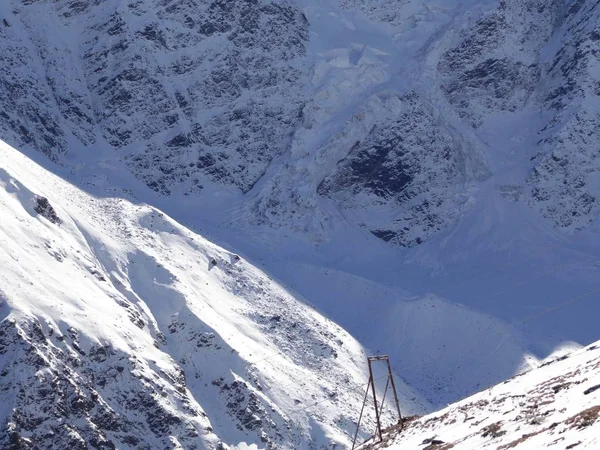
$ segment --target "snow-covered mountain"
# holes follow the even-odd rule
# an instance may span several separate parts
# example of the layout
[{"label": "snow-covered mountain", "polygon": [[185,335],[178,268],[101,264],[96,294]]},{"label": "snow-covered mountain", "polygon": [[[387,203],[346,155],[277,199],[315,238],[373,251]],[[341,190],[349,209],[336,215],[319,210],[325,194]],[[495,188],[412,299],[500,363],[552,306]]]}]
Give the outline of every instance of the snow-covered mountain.
[{"label": "snow-covered mountain", "polygon": [[[0,174],[2,222],[0,242],[0,309],[2,316],[0,332],[2,447],[7,448],[220,448],[245,442],[268,448],[323,448],[331,443],[346,444],[353,429],[355,406],[360,400],[367,377],[362,346],[346,332],[242,258],[208,242],[150,206],[129,201],[124,195],[96,199],[37,165],[21,153],[3,144]],[[402,383],[401,396],[417,410],[427,409],[427,402]]]},{"label": "snow-covered mountain", "polygon": [[3,57],[2,86],[4,138],[14,144],[34,146],[56,160],[82,159],[81,153],[113,158],[159,193],[213,203],[214,197],[245,200],[243,223],[264,223],[278,227],[309,230],[319,235],[331,214],[322,204],[328,199],[354,223],[386,241],[406,246],[417,245],[456,222],[480,198],[472,195],[479,182],[491,176],[511,197],[530,205],[561,228],[576,232],[597,218],[595,144],[597,140],[597,6],[592,1],[544,2],[533,0],[450,2],[371,2],[252,1],[26,2],[15,0],[3,3],[0,41]]},{"label": "snow-covered mountain", "polygon": [[64,445],[207,448],[245,443],[274,448],[313,448],[349,442],[365,382],[364,351],[389,353],[402,381],[401,403],[411,414],[438,408],[537,365],[540,358],[597,340],[598,293],[600,274],[599,38],[600,4],[592,0],[428,0],[214,0],[5,0],[0,6],[0,123],[1,236],[2,359],[3,417],[12,425],[1,438],[23,446],[51,438]]},{"label": "snow-covered mountain", "polygon": [[378,438],[366,442],[360,449],[425,449],[430,450],[461,449],[539,449],[543,448],[596,449],[600,444],[600,384],[597,375],[600,368],[600,341],[584,349],[546,362],[541,367],[513,378],[501,384],[448,407],[431,415],[408,418],[402,430],[386,432],[381,443]]},{"label": "snow-covered mountain", "polygon": [[596,184],[598,7],[593,1],[543,2],[532,0],[449,2],[389,2],[236,1],[40,2],[13,0],[3,3],[0,43],[5,64],[2,69],[3,137],[15,145],[29,145],[62,162],[112,157],[158,193],[212,203],[214,198],[243,199],[244,222],[323,233],[322,228],[332,214],[322,205],[330,200],[350,221],[384,240],[404,246],[416,245],[454,224],[480,198],[472,195],[481,181],[492,176],[511,197],[527,203],[560,227],[573,232],[590,225],[598,216]]}]

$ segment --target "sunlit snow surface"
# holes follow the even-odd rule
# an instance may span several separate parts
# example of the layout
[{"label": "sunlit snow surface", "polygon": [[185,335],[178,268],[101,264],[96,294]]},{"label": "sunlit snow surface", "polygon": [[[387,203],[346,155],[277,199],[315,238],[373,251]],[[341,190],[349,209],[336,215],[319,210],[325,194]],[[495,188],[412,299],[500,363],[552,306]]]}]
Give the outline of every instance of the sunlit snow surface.
[{"label": "sunlit snow surface", "polygon": [[[1,232],[0,237],[0,294],[2,318],[2,423],[8,422],[6,433],[16,430],[24,438],[40,443],[50,433],[57,445],[87,441],[156,447],[181,445],[185,448],[211,448],[217,444],[253,443],[279,448],[302,448],[334,442],[348,442],[367,377],[362,346],[350,335],[247,261],[205,240],[152,207],[117,196],[93,197],[49,172],[19,152],[2,143],[0,173]],[[399,387],[406,408],[424,411],[428,404],[403,383]],[[47,197],[61,223],[54,223],[35,211],[38,196]],[[64,397],[48,394],[64,390]]]},{"label": "sunlit snow surface", "polygon": [[600,445],[600,381],[597,376],[600,369],[600,341],[586,348],[549,361],[540,367],[450,406],[434,414],[407,421],[405,429],[399,433],[386,433],[384,437],[385,443],[366,445],[360,449],[388,449],[392,450],[425,448],[434,449],[527,449],[560,448],[597,449]]}]

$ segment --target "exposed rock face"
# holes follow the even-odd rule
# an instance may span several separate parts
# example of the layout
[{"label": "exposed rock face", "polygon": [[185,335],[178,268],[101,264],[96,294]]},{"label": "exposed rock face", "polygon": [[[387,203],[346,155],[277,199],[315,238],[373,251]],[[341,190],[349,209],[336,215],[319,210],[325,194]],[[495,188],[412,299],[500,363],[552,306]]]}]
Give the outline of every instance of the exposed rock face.
[{"label": "exposed rock face", "polygon": [[[31,146],[46,154],[53,160],[57,160],[59,155],[65,153],[67,149],[67,142],[65,133],[61,126],[61,116],[56,112],[57,106],[52,89],[45,80],[42,72],[33,69],[32,65],[36,64],[39,60],[38,54],[22,36],[20,20],[10,16],[5,16],[0,23],[0,57],[2,62],[0,70],[0,98],[2,102],[0,113],[0,130],[2,130],[2,139],[13,140],[18,144]],[[9,10],[5,5],[4,9]]]},{"label": "exposed rock face", "polygon": [[477,21],[473,27],[462,31],[459,44],[445,52],[439,61],[438,68],[443,80],[441,87],[446,96],[461,117],[476,128],[480,127],[487,116],[497,112],[509,113],[522,110],[537,86],[541,76],[540,51],[551,37],[558,14],[559,7],[558,2],[545,2],[537,0],[514,1],[502,0],[497,8]]},{"label": "exposed rock face", "polygon": [[217,439],[209,430],[206,416],[189,396],[182,373],[158,373],[149,368],[144,361],[118,351],[109,346],[94,346],[87,353],[78,345],[78,331],[72,328],[66,336],[51,328],[46,333],[37,319],[32,318],[27,321],[6,320],[1,323],[0,336],[0,352],[3,356],[3,370],[2,401],[11,405],[12,409],[7,425],[0,432],[0,443],[3,448],[39,448],[41,443],[52,441],[55,446],[74,449],[95,448],[112,449],[130,446],[138,448],[154,448],[158,441],[166,448],[174,446],[173,435],[186,448],[215,448]]},{"label": "exposed rock face", "polygon": [[572,1],[569,6],[557,32],[557,49],[547,63],[546,78],[539,95],[542,105],[548,110],[551,120],[541,129],[538,150],[533,159],[535,166],[527,182],[530,203],[559,227],[572,231],[584,228],[600,215],[600,153],[597,146],[600,141],[600,27],[600,4],[594,2]]},{"label": "exposed rock face", "polygon": [[386,24],[398,25],[407,20],[410,16],[407,13],[407,7],[410,7],[411,0],[383,0],[375,2],[367,2],[360,0],[339,0],[339,4],[344,8],[350,10],[355,8],[361,10],[365,15],[374,20]]},{"label": "exposed rock face", "polygon": [[491,129],[502,125],[498,118],[525,113],[530,124],[541,123],[537,129],[533,124],[532,132],[538,132],[537,138],[530,137],[531,147],[522,150],[532,155],[533,167],[524,185],[525,194],[523,198],[558,227],[571,231],[582,229],[598,217],[598,152],[594,143],[598,138],[600,105],[598,101],[598,52],[600,51],[597,26],[600,15],[599,5],[593,2],[573,1],[565,5],[555,2],[521,1],[501,1],[498,7],[477,22],[474,28],[466,30],[459,45],[445,52],[439,63],[439,69],[443,77],[442,89],[460,117],[477,129],[483,126]]},{"label": "exposed rock face", "polygon": [[35,203],[34,210],[39,214],[44,217],[51,222],[55,224],[60,224],[61,220],[47,198],[39,196],[36,196],[34,199]]},{"label": "exposed rock face", "polygon": [[121,157],[136,175],[157,191],[168,195],[175,186],[180,194],[199,193],[207,182],[247,191],[265,171],[270,161],[286,149],[303,101],[300,95],[304,82],[308,23],[299,9],[287,3],[254,0],[201,2],[147,0],[114,6],[95,1],[13,2],[15,7],[0,26],[0,45],[4,60],[0,87],[4,100],[2,116],[3,138],[40,149],[54,159],[67,151],[68,144],[74,137],[80,146],[108,145],[120,151]]},{"label": "exposed rock face", "polygon": [[[375,208],[372,214],[355,222],[385,240],[400,245],[415,245],[460,219],[473,187],[485,177],[483,149],[496,154],[513,145],[509,131],[499,140],[488,133],[523,118],[528,122],[528,142],[514,151],[532,158],[527,176],[511,181],[518,196],[560,227],[572,231],[584,228],[598,216],[597,143],[598,117],[598,5],[592,1],[506,0],[460,5],[443,2],[435,9],[411,0],[311,2],[268,0],[205,1],[147,0],[111,5],[97,1],[10,1],[1,9],[0,48],[4,64],[0,70],[0,137],[18,145],[33,147],[64,163],[78,154],[111,156],[158,193],[175,197],[211,198],[216,190],[240,195],[248,192],[262,179],[258,194],[243,205],[242,221],[303,230],[317,229],[328,214],[319,208],[319,196],[328,197],[341,209]],[[388,93],[405,99],[374,113],[368,130],[349,132],[350,115],[368,114],[372,103]],[[384,29],[375,41],[355,15],[343,20],[344,11],[358,11]],[[480,167],[476,176],[460,161],[477,159]],[[337,18],[337,22],[322,22],[324,16]],[[384,203],[390,211],[381,215]]]},{"label": "exposed rock face", "polygon": [[[210,199],[225,191],[235,197],[229,222],[280,227],[325,240],[336,213],[389,244],[415,247],[458,222],[477,200],[479,183],[503,171],[490,160],[505,159],[524,172],[501,187],[505,199],[527,203],[559,228],[572,232],[585,228],[600,216],[600,3],[596,0],[505,0],[469,3],[440,0],[435,6],[415,0],[358,1],[230,0],[131,0],[123,3],[94,0],[5,0],[0,8],[0,138],[20,147],[35,148],[55,162],[73,167],[124,167],[153,190],[176,201]],[[52,275],[75,267],[86,289],[120,311],[112,325],[126,323],[127,335],[140,331],[168,363],[162,369],[111,344],[81,345],[80,336],[90,326],[56,328],[34,313],[24,312],[19,321],[0,310],[1,401],[11,406],[7,427],[0,429],[0,446],[31,449],[50,439],[57,447],[220,448],[220,440],[257,439],[270,449],[321,445],[331,435],[347,434],[360,392],[335,390],[351,382],[346,369],[364,355],[346,350],[341,339],[350,337],[255,273],[241,261],[198,244],[161,216],[127,207],[122,199],[81,199],[83,220],[75,224],[61,204],[59,217],[47,198],[14,190],[8,198],[26,198],[14,223],[27,223],[32,210],[59,226],[33,228],[23,235],[50,234],[28,247],[48,253],[40,271],[52,264],[64,265]],[[247,346],[230,347],[216,328],[203,323],[205,310],[222,312],[205,320],[241,323],[296,372],[291,375],[279,368],[270,373],[236,353]],[[309,405],[327,400],[341,410],[338,418],[324,414],[314,424],[295,422],[281,405]],[[64,243],[60,239],[91,222],[102,228],[101,239],[87,229]],[[15,238],[14,273],[29,275],[30,266],[19,263],[20,241]],[[271,395],[266,384],[277,387],[282,379],[297,390]],[[24,278],[22,286],[34,286],[53,277]],[[182,246],[190,257],[169,254]],[[74,303],[84,311],[91,306],[79,298]],[[19,309],[20,296],[10,298]],[[0,295],[0,309],[8,307]]]},{"label": "exposed rock face", "polygon": [[466,181],[465,168],[466,151],[463,146],[435,113],[416,93],[400,98],[403,108],[397,115],[384,122],[376,124],[364,140],[355,144],[347,157],[338,164],[336,170],[321,183],[318,193],[334,200],[340,207],[351,210],[364,221],[361,225],[383,240],[405,246],[419,244],[430,235],[443,228],[455,218],[460,210],[456,197],[447,191]]},{"label": "exposed rock face", "polygon": [[[309,24],[299,10],[286,3],[254,1],[215,1],[203,7],[181,2],[171,2],[157,10],[160,21],[146,25],[142,30],[128,36],[131,41],[138,42],[141,36],[152,44],[151,52],[160,61],[168,59],[170,64],[158,67],[157,95],[170,101],[163,124],[156,124],[140,138],[145,139],[157,133],[163,133],[161,137],[127,156],[127,164],[154,189],[167,194],[180,183],[183,193],[199,193],[206,182],[235,187],[246,193],[266,170],[272,159],[286,150],[302,106],[301,92],[305,76],[303,64]],[[149,81],[134,74],[136,84],[128,91],[138,92],[142,103],[148,104],[145,92]],[[115,144],[121,142],[120,134],[125,134],[125,145],[137,139],[128,132],[137,128],[124,125],[126,131],[115,134]],[[141,106],[126,101],[120,106],[125,117]],[[101,92],[117,92],[111,85],[119,85],[112,78],[101,88]],[[148,62],[140,61],[138,70],[147,75]],[[117,125],[106,127],[107,132],[122,127]],[[96,64],[97,58],[90,54],[90,61]],[[163,131],[167,129],[174,130],[166,135]]]}]

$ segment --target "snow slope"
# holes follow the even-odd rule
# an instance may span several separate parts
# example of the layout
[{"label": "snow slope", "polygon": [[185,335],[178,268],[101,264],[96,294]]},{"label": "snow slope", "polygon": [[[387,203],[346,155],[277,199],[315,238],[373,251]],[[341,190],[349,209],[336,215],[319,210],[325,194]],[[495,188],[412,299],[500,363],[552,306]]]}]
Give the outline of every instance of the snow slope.
[{"label": "snow slope", "polygon": [[[67,182],[45,186],[55,175],[16,168],[23,155],[7,148],[0,163],[25,193],[17,204],[12,184],[11,222],[34,227],[11,237],[11,254],[21,254],[20,245],[42,249],[63,229],[87,262],[69,276],[97,294],[119,299],[127,313],[110,312],[114,324],[125,314],[145,327],[142,341],[154,340],[185,372],[202,373],[206,365],[185,357],[190,342],[216,339],[228,362],[188,389],[211,421],[207,442],[256,442],[264,431],[274,446],[341,439],[353,427],[328,415],[293,426],[288,437],[276,436],[286,422],[290,395],[303,401],[322,392],[285,393],[293,375],[280,374],[282,397],[263,400],[246,369],[252,355],[277,353],[298,342],[298,355],[342,353],[329,339],[330,326],[292,299],[306,299],[371,351],[389,353],[398,372],[416,392],[403,395],[409,409],[440,407],[525,370],[555,351],[597,341],[599,260],[598,173],[597,19],[600,6],[594,1],[542,2],[538,0],[386,1],[239,0],[35,1],[10,0],[0,4],[0,137]],[[246,382],[248,391],[267,403],[233,412],[243,431],[228,428],[231,410],[222,401],[234,381],[230,374],[222,386],[210,384],[231,369]],[[65,219],[59,227],[41,228],[30,216],[32,195],[42,193]],[[182,296],[208,302],[202,312],[187,305],[200,338],[179,330],[171,317],[180,310]],[[299,341],[296,331],[281,336],[273,322],[288,309],[299,315],[282,328],[294,330],[293,323],[319,326]],[[79,306],[54,313],[52,321],[81,320],[79,328],[103,331],[74,312]],[[46,293],[31,290],[30,317],[48,314]],[[73,253],[58,243],[49,265],[35,266],[51,280],[62,252]],[[345,362],[363,376],[355,387],[365,381],[357,342]],[[108,281],[81,280],[79,274],[97,272]],[[259,360],[261,364],[287,367],[279,358]],[[33,155],[37,150],[59,164],[55,166]],[[308,357],[299,355],[300,367],[309,366]],[[45,240],[30,242],[42,229]],[[253,421],[255,410],[268,419]],[[172,228],[184,238],[167,237]],[[324,377],[324,367],[309,372]],[[61,290],[51,302],[63,302]],[[215,253],[218,264],[208,270]]]},{"label": "snow slope", "polygon": [[458,449],[527,449],[558,448],[596,449],[600,444],[600,381],[597,376],[600,366],[600,341],[588,347],[547,362],[540,367],[450,406],[434,414],[418,418],[409,418],[403,431],[384,434],[384,443],[365,445],[361,449],[425,449],[429,450]]},{"label": "snow slope", "polygon": [[[49,439],[59,447],[178,448],[221,448],[242,442],[268,448],[320,448],[333,442],[347,444],[366,378],[363,347],[341,328],[240,257],[214,245],[180,225],[156,209],[121,196],[94,198],[53,174],[4,143],[0,148],[1,259],[0,263],[2,403],[0,422],[7,424],[0,435],[2,445],[45,446]],[[428,405],[406,385],[401,384],[403,402],[411,409],[422,410]]]}]

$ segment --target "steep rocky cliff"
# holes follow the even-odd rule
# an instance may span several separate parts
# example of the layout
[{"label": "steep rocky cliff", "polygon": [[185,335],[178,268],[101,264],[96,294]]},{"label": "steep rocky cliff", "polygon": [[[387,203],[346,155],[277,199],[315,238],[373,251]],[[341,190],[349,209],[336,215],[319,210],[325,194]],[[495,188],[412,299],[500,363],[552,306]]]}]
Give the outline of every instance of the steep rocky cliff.
[{"label": "steep rocky cliff", "polygon": [[435,7],[408,1],[379,3],[286,1],[141,1],[124,3],[14,0],[3,4],[0,43],[2,49],[3,137],[17,145],[29,145],[66,164],[90,153],[117,160],[151,188],[164,195],[210,203],[216,193],[228,193],[225,198],[236,199],[256,186],[254,194],[243,198],[249,212],[242,221],[324,234],[320,230],[331,215],[320,206],[322,196],[330,199],[342,210],[366,212],[352,215],[351,221],[389,242],[405,246],[418,244],[457,221],[477,201],[477,183],[506,170],[496,159],[518,167],[524,173],[498,182],[564,230],[577,231],[597,218],[597,159],[594,136],[598,128],[597,6],[593,1],[555,2],[516,0],[473,2],[460,6],[442,1]]}]

